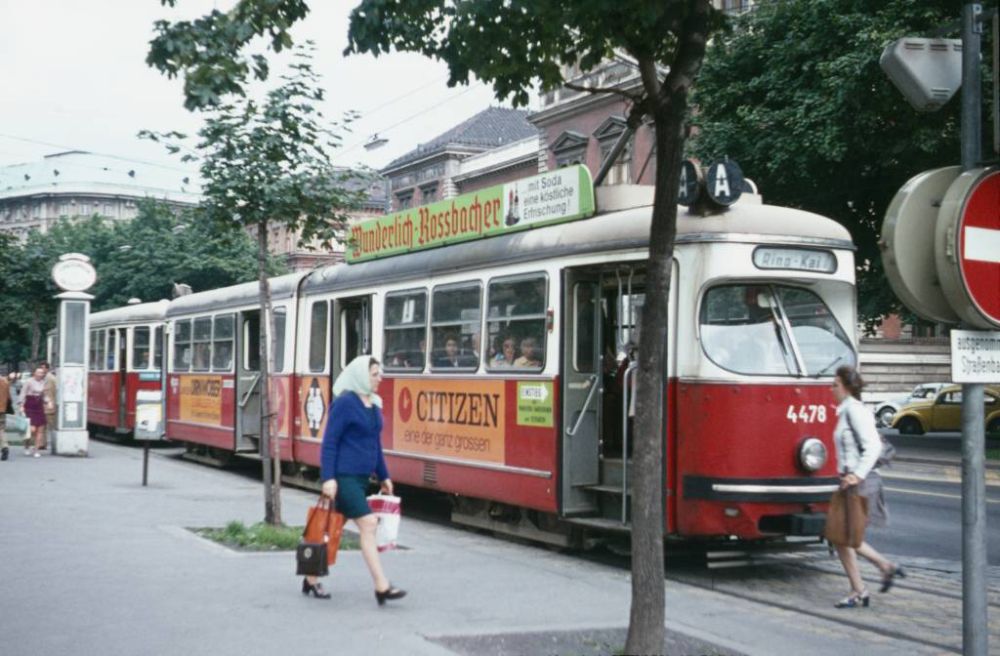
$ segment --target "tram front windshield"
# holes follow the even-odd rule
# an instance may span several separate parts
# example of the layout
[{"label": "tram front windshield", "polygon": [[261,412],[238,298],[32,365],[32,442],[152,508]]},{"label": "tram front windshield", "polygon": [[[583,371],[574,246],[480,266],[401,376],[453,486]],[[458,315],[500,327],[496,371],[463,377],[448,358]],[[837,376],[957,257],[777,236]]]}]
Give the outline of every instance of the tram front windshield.
[{"label": "tram front windshield", "polygon": [[701,308],[700,329],[702,346],[709,359],[724,369],[745,375],[802,376],[818,377],[832,374],[839,365],[856,365],[856,356],[847,335],[823,300],[813,291],[798,287],[773,284],[735,284],[713,287],[706,292]]}]

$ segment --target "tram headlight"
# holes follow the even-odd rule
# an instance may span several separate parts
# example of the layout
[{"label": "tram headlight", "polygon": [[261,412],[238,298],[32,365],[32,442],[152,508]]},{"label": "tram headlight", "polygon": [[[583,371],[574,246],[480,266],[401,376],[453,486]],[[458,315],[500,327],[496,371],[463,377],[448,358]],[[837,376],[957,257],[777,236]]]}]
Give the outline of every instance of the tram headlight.
[{"label": "tram headlight", "polygon": [[825,465],[828,455],[827,449],[823,443],[817,438],[807,438],[801,444],[799,450],[799,460],[802,467],[807,471],[813,472],[819,470]]}]

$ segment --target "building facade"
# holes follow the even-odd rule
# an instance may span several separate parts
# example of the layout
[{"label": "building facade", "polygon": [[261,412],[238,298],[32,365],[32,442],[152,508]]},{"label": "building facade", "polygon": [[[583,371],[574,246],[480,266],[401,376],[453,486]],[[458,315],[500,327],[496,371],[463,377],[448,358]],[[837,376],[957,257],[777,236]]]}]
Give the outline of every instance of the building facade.
[{"label": "building facade", "polygon": [[[391,199],[391,210],[395,211],[452,197],[463,191],[481,187],[483,172],[468,168],[463,172],[462,163],[468,158],[536,137],[538,131],[527,121],[528,111],[490,107],[391,162],[379,172],[389,180]],[[536,171],[528,163],[521,162],[503,167],[510,176],[513,169],[531,169],[531,174]]]},{"label": "building facade", "polygon": [[199,187],[188,174],[176,169],[142,164],[80,151],[69,151],[46,156],[41,161],[0,167],[0,231],[11,233],[23,241],[32,229],[44,232],[61,218],[78,219],[98,214],[112,220],[129,220],[137,214],[139,200],[153,199],[177,209],[194,206],[200,201]]}]

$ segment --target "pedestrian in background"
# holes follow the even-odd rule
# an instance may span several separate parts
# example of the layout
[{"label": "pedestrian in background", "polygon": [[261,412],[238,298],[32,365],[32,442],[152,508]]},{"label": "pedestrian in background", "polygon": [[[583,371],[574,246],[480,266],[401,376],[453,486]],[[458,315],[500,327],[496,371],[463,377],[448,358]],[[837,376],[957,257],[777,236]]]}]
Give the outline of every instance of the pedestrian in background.
[{"label": "pedestrian in background", "polygon": [[45,369],[41,366],[37,366],[34,371],[32,377],[25,381],[21,391],[21,400],[22,410],[30,422],[30,435],[25,444],[25,455],[40,457],[38,448],[43,438],[46,425],[45,398],[46,391],[45,378]]},{"label": "pedestrian in background", "polygon": [[10,384],[7,375],[0,378],[0,461],[6,461],[9,457],[9,446],[6,435],[6,418],[7,414],[13,414],[13,405],[10,390]]},{"label": "pedestrian in background", "polygon": [[[372,472],[377,475],[383,494],[393,495],[393,486],[386,465],[381,444],[382,416],[382,401],[376,392],[382,379],[379,361],[366,354],[355,358],[336,379],[333,389],[335,399],[331,405],[322,444],[321,461],[322,494],[335,501],[336,510],[355,522],[359,530],[362,555],[372,577],[377,603],[381,606],[388,600],[400,599],[407,594],[404,590],[393,587],[383,572],[376,543],[377,516],[372,512],[366,497],[366,489]],[[303,581],[303,593],[326,599],[330,596],[312,576]]]},{"label": "pedestrian in background", "polygon": [[[841,366],[836,372],[832,388],[833,396],[839,404],[836,411],[838,418],[834,433],[841,490],[856,486],[858,494],[868,499],[868,525],[885,526],[888,518],[885,504],[882,480],[875,466],[882,451],[882,442],[876,428],[874,415],[860,401],[863,379],[852,366]],[[881,592],[888,592],[896,577],[906,577],[902,567],[889,561],[867,543],[863,541],[856,550],[846,545],[837,545],[836,550],[851,584],[852,593],[834,605],[838,608],[868,607],[870,602],[869,593],[860,575],[857,556],[861,556],[877,566],[882,574]]]},{"label": "pedestrian in background", "polygon": [[46,426],[41,435],[41,444],[37,447],[41,450],[47,449],[49,431],[54,430],[57,425],[56,421],[57,407],[57,378],[52,372],[48,362],[42,362],[40,366],[44,368],[45,372],[45,388],[44,405],[46,421]]}]

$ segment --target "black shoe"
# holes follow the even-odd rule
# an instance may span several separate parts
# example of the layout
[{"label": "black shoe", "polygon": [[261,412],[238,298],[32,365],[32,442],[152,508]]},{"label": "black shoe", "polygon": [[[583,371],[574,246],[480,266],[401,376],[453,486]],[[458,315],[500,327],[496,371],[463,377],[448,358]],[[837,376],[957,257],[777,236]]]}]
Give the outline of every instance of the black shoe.
[{"label": "black shoe", "polygon": [[330,599],[332,595],[324,590],[321,583],[317,582],[316,584],[310,584],[307,578],[303,578],[302,593],[307,596],[311,594],[315,597],[321,599]]},{"label": "black shoe", "polygon": [[0,461],[7,461],[9,458],[9,448],[5,446],[5,447],[0,448]]},{"label": "black shoe", "polygon": [[400,599],[406,596],[406,591],[404,590],[392,587],[390,583],[390,587],[384,591],[375,591],[376,600],[379,606],[383,606],[386,600],[391,600]]},{"label": "black shoe", "polygon": [[891,572],[883,577],[880,592],[885,593],[891,589],[894,583],[894,579],[897,577],[902,578],[906,578],[906,573],[900,566],[894,565]]}]

